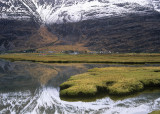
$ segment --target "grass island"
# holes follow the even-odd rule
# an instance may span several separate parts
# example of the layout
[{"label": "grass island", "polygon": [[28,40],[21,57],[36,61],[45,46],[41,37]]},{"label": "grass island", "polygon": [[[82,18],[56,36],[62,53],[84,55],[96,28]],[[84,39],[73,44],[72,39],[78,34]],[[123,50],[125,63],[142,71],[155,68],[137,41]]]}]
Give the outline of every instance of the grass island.
[{"label": "grass island", "polygon": [[96,68],[88,70],[88,72],[81,74],[73,76],[67,81],[60,85],[61,90],[60,93],[61,96],[69,96],[69,97],[73,96],[77,97],[78,96],[93,96],[100,92],[106,91],[109,95],[114,95],[118,96],[127,95],[140,91],[141,91],[148,87],[160,87],[160,67],[108,67],[106,68]]}]

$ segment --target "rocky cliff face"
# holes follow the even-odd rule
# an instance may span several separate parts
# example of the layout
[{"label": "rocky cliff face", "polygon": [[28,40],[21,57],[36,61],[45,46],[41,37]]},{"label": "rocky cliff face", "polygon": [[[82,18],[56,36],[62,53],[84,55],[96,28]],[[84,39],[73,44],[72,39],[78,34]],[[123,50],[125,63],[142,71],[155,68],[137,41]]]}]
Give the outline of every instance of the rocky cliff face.
[{"label": "rocky cliff face", "polygon": [[46,47],[53,47],[48,49],[53,49],[58,46],[65,45],[73,45],[78,47],[76,48],[83,48],[91,50],[101,50],[117,52],[160,52],[159,48],[160,40],[159,33],[160,31],[159,26],[159,22],[160,2],[157,0],[0,0],[0,51],[9,50],[21,50],[33,48],[36,49]]}]

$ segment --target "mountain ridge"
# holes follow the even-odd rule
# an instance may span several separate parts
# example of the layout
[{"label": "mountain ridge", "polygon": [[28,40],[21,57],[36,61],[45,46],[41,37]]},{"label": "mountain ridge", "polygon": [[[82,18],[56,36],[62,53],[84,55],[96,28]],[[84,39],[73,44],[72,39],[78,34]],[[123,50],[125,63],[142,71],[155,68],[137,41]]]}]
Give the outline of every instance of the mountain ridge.
[{"label": "mountain ridge", "polygon": [[51,0],[21,0],[11,0],[5,1],[7,0],[1,0],[0,3],[0,7],[1,5],[0,11],[1,13],[0,18],[7,19],[27,19],[34,18],[34,19],[39,21],[40,22],[49,24],[56,23],[76,22],[91,19],[95,19],[104,17],[117,16],[125,16],[126,14],[147,13],[156,11],[160,12],[160,2],[156,0]]}]

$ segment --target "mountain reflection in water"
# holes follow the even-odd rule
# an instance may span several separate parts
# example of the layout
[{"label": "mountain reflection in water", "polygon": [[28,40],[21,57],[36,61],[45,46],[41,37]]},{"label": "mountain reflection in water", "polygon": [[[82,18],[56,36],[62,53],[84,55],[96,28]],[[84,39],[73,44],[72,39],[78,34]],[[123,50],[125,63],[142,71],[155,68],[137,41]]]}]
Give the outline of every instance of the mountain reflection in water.
[{"label": "mountain reflection in water", "polygon": [[57,114],[55,113],[62,114],[60,113],[69,114],[81,114],[85,113],[98,114],[104,113],[111,114],[123,114],[127,113],[132,114],[145,114],[152,111],[160,108],[160,92],[144,93],[135,97],[131,98],[127,98],[123,100],[118,100],[114,101],[109,97],[105,97],[105,98],[90,102],[84,102],[80,101],[72,102],[65,101],[60,99],[59,94],[59,85],[68,79],[71,75],[79,74],[87,71],[88,69],[96,67],[124,66],[131,66],[129,65],[118,65],[96,64],[47,64],[27,62],[12,62],[0,60],[0,113],[9,113],[24,114],[28,113],[35,114]]}]

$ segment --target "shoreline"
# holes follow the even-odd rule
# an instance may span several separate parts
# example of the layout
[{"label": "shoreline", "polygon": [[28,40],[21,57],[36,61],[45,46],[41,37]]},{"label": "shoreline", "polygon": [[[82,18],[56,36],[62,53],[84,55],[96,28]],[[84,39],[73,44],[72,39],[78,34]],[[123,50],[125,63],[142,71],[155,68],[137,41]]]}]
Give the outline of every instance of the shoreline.
[{"label": "shoreline", "polygon": [[111,63],[120,64],[160,64],[160,54],[115,54],[97,55],[99,54],[91,55],[87,54],[77,55],[57,54],[48,55],[40,56],[39,54],[35,53],[24,54],[22,53],[17,53],[13,54],[2,54],[0,55],[0,59],[5,59],[11,61],[29,61],[34,62],[51,63],[102,63],[113,64]]}]

